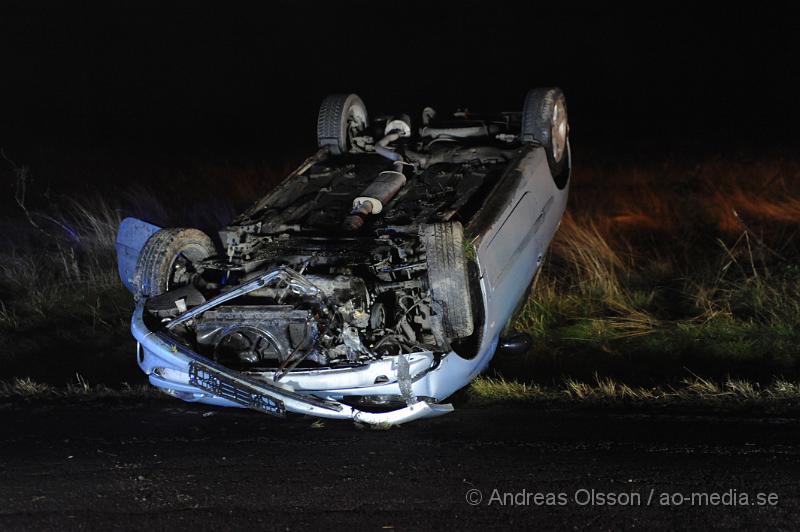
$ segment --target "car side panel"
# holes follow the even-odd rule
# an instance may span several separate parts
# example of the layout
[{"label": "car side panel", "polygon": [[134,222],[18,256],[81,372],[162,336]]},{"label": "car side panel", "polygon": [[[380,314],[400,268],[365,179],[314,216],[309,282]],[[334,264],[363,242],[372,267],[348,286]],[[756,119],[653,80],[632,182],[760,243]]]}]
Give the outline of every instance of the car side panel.
[{"label": "car side panel", "polygon": [[495,337],[511,317],[514,310],[531,282],[541,262],[547,247],[556,231],[565,208],[568,188],[558,190],[550,173],[544,148],[534,148],[522,156],[511,171],[519,171],[521,175],[517,181],[504,210],[497,213],[496,221],[487,228],[480,237],[477,253],[486,299],[486,331],[491,339]]}]

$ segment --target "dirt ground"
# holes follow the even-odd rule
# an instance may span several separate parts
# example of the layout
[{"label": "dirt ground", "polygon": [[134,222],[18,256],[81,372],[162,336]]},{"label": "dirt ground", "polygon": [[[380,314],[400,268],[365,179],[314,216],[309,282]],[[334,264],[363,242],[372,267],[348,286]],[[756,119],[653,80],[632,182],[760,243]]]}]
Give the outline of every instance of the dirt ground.
[{"label": "dirt ground", "polygon": [[800,423],[796,417],[760,417],[748,414],[682,410],[633,411],[512,406],[466,407],[446,416],[383,431],[359,428],[348,422],[319,422],[303,416],[282,420],[243,410],[221,410],[164,399],[118,399],[4,400],[0,405],[0,529],[204,528],[333,529],[505,529],[523,526],[551,529],[793,528],[800,519]]}]

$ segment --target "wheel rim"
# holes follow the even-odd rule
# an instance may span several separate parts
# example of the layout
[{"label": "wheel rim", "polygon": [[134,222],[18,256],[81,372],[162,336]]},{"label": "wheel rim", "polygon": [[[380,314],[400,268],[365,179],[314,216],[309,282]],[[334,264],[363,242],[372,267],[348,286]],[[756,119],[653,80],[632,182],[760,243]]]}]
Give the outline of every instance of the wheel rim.
[{"label": "wheel rim", "polygon": [[347,119],[347,135],[348,147],[352,146],[352,139],[357,136],[366,128],[367,120],[367,114],[366,110],[362,105],[355,103],[348,108]]},{"label": "wheel rim", "polygon": [[568,133],[568,125],[566,107],[563,99],[558,99],[555,104],[553,109],[553,113],[551,121],[551,134],[553,158],[556,162],[560,162],[565,152],[566,148]]}]

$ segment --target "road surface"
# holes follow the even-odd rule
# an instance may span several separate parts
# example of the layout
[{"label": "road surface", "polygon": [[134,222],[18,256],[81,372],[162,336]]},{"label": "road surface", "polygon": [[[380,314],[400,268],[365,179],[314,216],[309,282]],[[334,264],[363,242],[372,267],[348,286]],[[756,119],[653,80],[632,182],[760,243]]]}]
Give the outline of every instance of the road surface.
[{"label": "road surface", "polygon": [[683,411],[645,412],[558,407],[495,406],[458,408],[453,414],[384,431],[361,429],[348,422],[322,422],[303,417],[281,420],[245,410],[223,410],[185,404],[168,399],[141,400],[127,399],[0,400],[0,529],[255,529],[492,530],[534,526],[543,529],[796,528],[800,520],[800,423],[797,418]]}]

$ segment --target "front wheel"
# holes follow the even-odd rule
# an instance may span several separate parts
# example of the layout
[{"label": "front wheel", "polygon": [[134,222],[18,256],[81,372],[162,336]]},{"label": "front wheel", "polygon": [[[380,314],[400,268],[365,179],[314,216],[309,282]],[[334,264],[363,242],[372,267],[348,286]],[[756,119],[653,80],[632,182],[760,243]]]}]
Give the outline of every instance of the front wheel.
[{"label": "front wheel", "polygon": [[149,238],[139,256],[134,277],[134,285],[137,292],[145,297],[153,297],[179,287],[188,285],[196,273],[196,264],[216,253],[211,238],[200,230],[188,228],[169,228],[160,230]]},{"label": "front wheel", "polygon": [[444,336],[450,339],[469,337],[473,332],[474,326],[466,258],[463,242],[463,228],[459,221],[424,225],[420,229],[420,237],[425,246],[428,272],[428,280],[434,303],[442,313],[442,325]]}]

